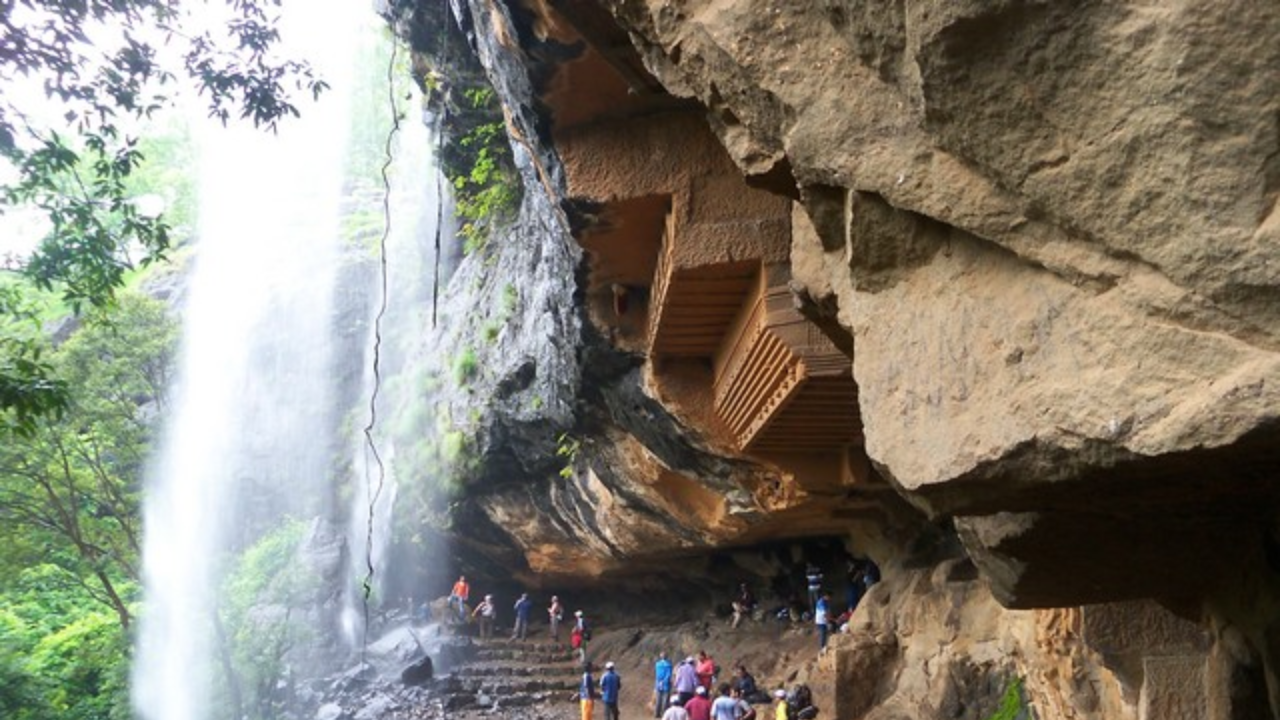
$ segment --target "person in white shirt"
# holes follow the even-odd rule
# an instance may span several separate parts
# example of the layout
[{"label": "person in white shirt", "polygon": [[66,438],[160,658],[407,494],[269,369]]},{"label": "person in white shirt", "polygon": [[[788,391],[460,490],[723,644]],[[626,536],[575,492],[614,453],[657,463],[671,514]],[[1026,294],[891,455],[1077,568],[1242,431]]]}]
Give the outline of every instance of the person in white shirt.
[{"label": "person in white shirt", "polygon": [[679,696],[673,695],[670,699],[669,707],[662,716],[662,720],[689,720],[689,714],[681,704]]}]

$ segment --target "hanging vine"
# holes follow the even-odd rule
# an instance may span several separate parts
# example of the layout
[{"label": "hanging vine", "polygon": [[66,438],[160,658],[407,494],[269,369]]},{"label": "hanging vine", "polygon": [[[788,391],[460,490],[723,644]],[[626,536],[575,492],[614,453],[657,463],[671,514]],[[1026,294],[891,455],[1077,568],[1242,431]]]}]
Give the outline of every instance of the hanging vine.
[{"label": "hanging vine", "polygon": [[[382,323],[388,307],[388,284],[387,245],[392,228],[390,168],[394,160],[394,141],[399,132],[402,117],[396,98],[394,79],[399,47],[399,41],[393,39],[386,72],[387,101],[391,111],[392,123],[385,138],[383,163],[380,172],[383,188],[382,198],[383,228],[378,243],[379,301],[374,320],[372,367],[373,381],[368,403],[369,419],[363,429],[366,451],[365,481],[367,488],[368,505],[367,528],[364,553],[366,572],[362,585],[364,625],[361,654],[363,659],[367,645],[374,574],[373,551],[376,506],[385,485],[386,469],[373,434],[377,421],[377,402],[381,387],[381,371]],[[368,462],[371,457],[376,466],[376,483],[371,476]]]}]

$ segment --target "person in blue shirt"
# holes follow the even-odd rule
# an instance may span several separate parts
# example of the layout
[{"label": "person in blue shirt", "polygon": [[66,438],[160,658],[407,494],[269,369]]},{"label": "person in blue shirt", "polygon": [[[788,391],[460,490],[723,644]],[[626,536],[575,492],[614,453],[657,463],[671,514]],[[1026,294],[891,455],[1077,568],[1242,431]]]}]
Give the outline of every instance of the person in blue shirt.
[{"label": "person in blue shirt", "polygon": [[655,679],[655,687],[654,718],[661,718],[668,705],[672,687],[672,679],[673,667],[666,652],[662,652],[654,665]]},{"label": "person in blue shirt", "polygon": [[590,662],[583,662],[583,673],[578,691],[578,695],[580,700],[581,716],[581,720],[592,720],[594,700],[597,696],[596,683],[594,678],[591,673],[592,667]]},{"label": "person in blue shirt", "polygon": [[618,704],[621,685],[621,678],[615,670],[615,664],[610,661],[605,664],[605,672],[600,681],[601,698],[605,706],[605,720],[619,720]]},{"label": "person in blue shirt", "polygon": [[515,621],[512,634],[511,639],[525,640],[527,633],[529,614],[533,604],[526,593],[521,595],[514,606],[515,616]]},{"label": "person in blue shirt", "polygon": [[824,592],[817,601],[814,616],[814,621],[819,633],[820,648],[820,652],[824,652],[827,645],[829,630],[829,613],[830,595]]}]

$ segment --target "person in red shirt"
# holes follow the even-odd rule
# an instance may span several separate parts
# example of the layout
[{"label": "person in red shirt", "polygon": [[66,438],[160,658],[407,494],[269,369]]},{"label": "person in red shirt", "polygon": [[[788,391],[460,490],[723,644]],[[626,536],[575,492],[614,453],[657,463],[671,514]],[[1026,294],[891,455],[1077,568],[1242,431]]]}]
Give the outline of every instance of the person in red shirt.
[{"label": "person in red shirt", "polygon": [[448,600],[450,608],[456,611],[459,622],[465,622],[467,617],[467,602],[469,598],[469,585],[464,576],[460,576],[453,586]]},{"label": "person in red shirt", "polygon": [[695,669],[699,684],[709,694],[715,682],[716,670],[716,666],[714,660],[704,651],[700,651]]},{"label": "person in red shirt", "polygon": [[707,690],[700,685],[696,689],[694,697],[689,700],[684,706],[689,716],[689,720],[710,720],[712,704],[708,697]]}]

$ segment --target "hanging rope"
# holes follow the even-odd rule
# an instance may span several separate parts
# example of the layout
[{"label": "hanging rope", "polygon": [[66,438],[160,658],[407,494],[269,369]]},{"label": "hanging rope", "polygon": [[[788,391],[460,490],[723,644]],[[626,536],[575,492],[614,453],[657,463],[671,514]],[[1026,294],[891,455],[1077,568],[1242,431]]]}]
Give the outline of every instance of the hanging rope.
[{"label": "hanging rope", "polygon": [[[384,225],[378,244],[380,291],[378,311],[375,316],[372,367],[373,383],[368,405],[369,419],[363,430],[366,448],[365,480],[368,497],[368,511],[365,553],[366,574],[362,584],[364,621],[361,657],[363,662],[368,643],[371,598],[375,571],[372,554],[376,506],[384,487],[386,470],[372,433],[377,422],[377,404],[381,383],[380,368],[382,336],[382,322],[388,308],[388,277],[387,246],[391,230],[391,187],[389,171],[394,159],[393,150],[394,140],[400,129],[400,113],[396,99],[394,85],[394,74],[400,44],[394,37],[386,73],[387,100],[392,116],[392,124],[386,136],[381,177],[383,185],[382,205]],[[377,465],[376,485],[370,476],[368,462],[370,456]]]}]

